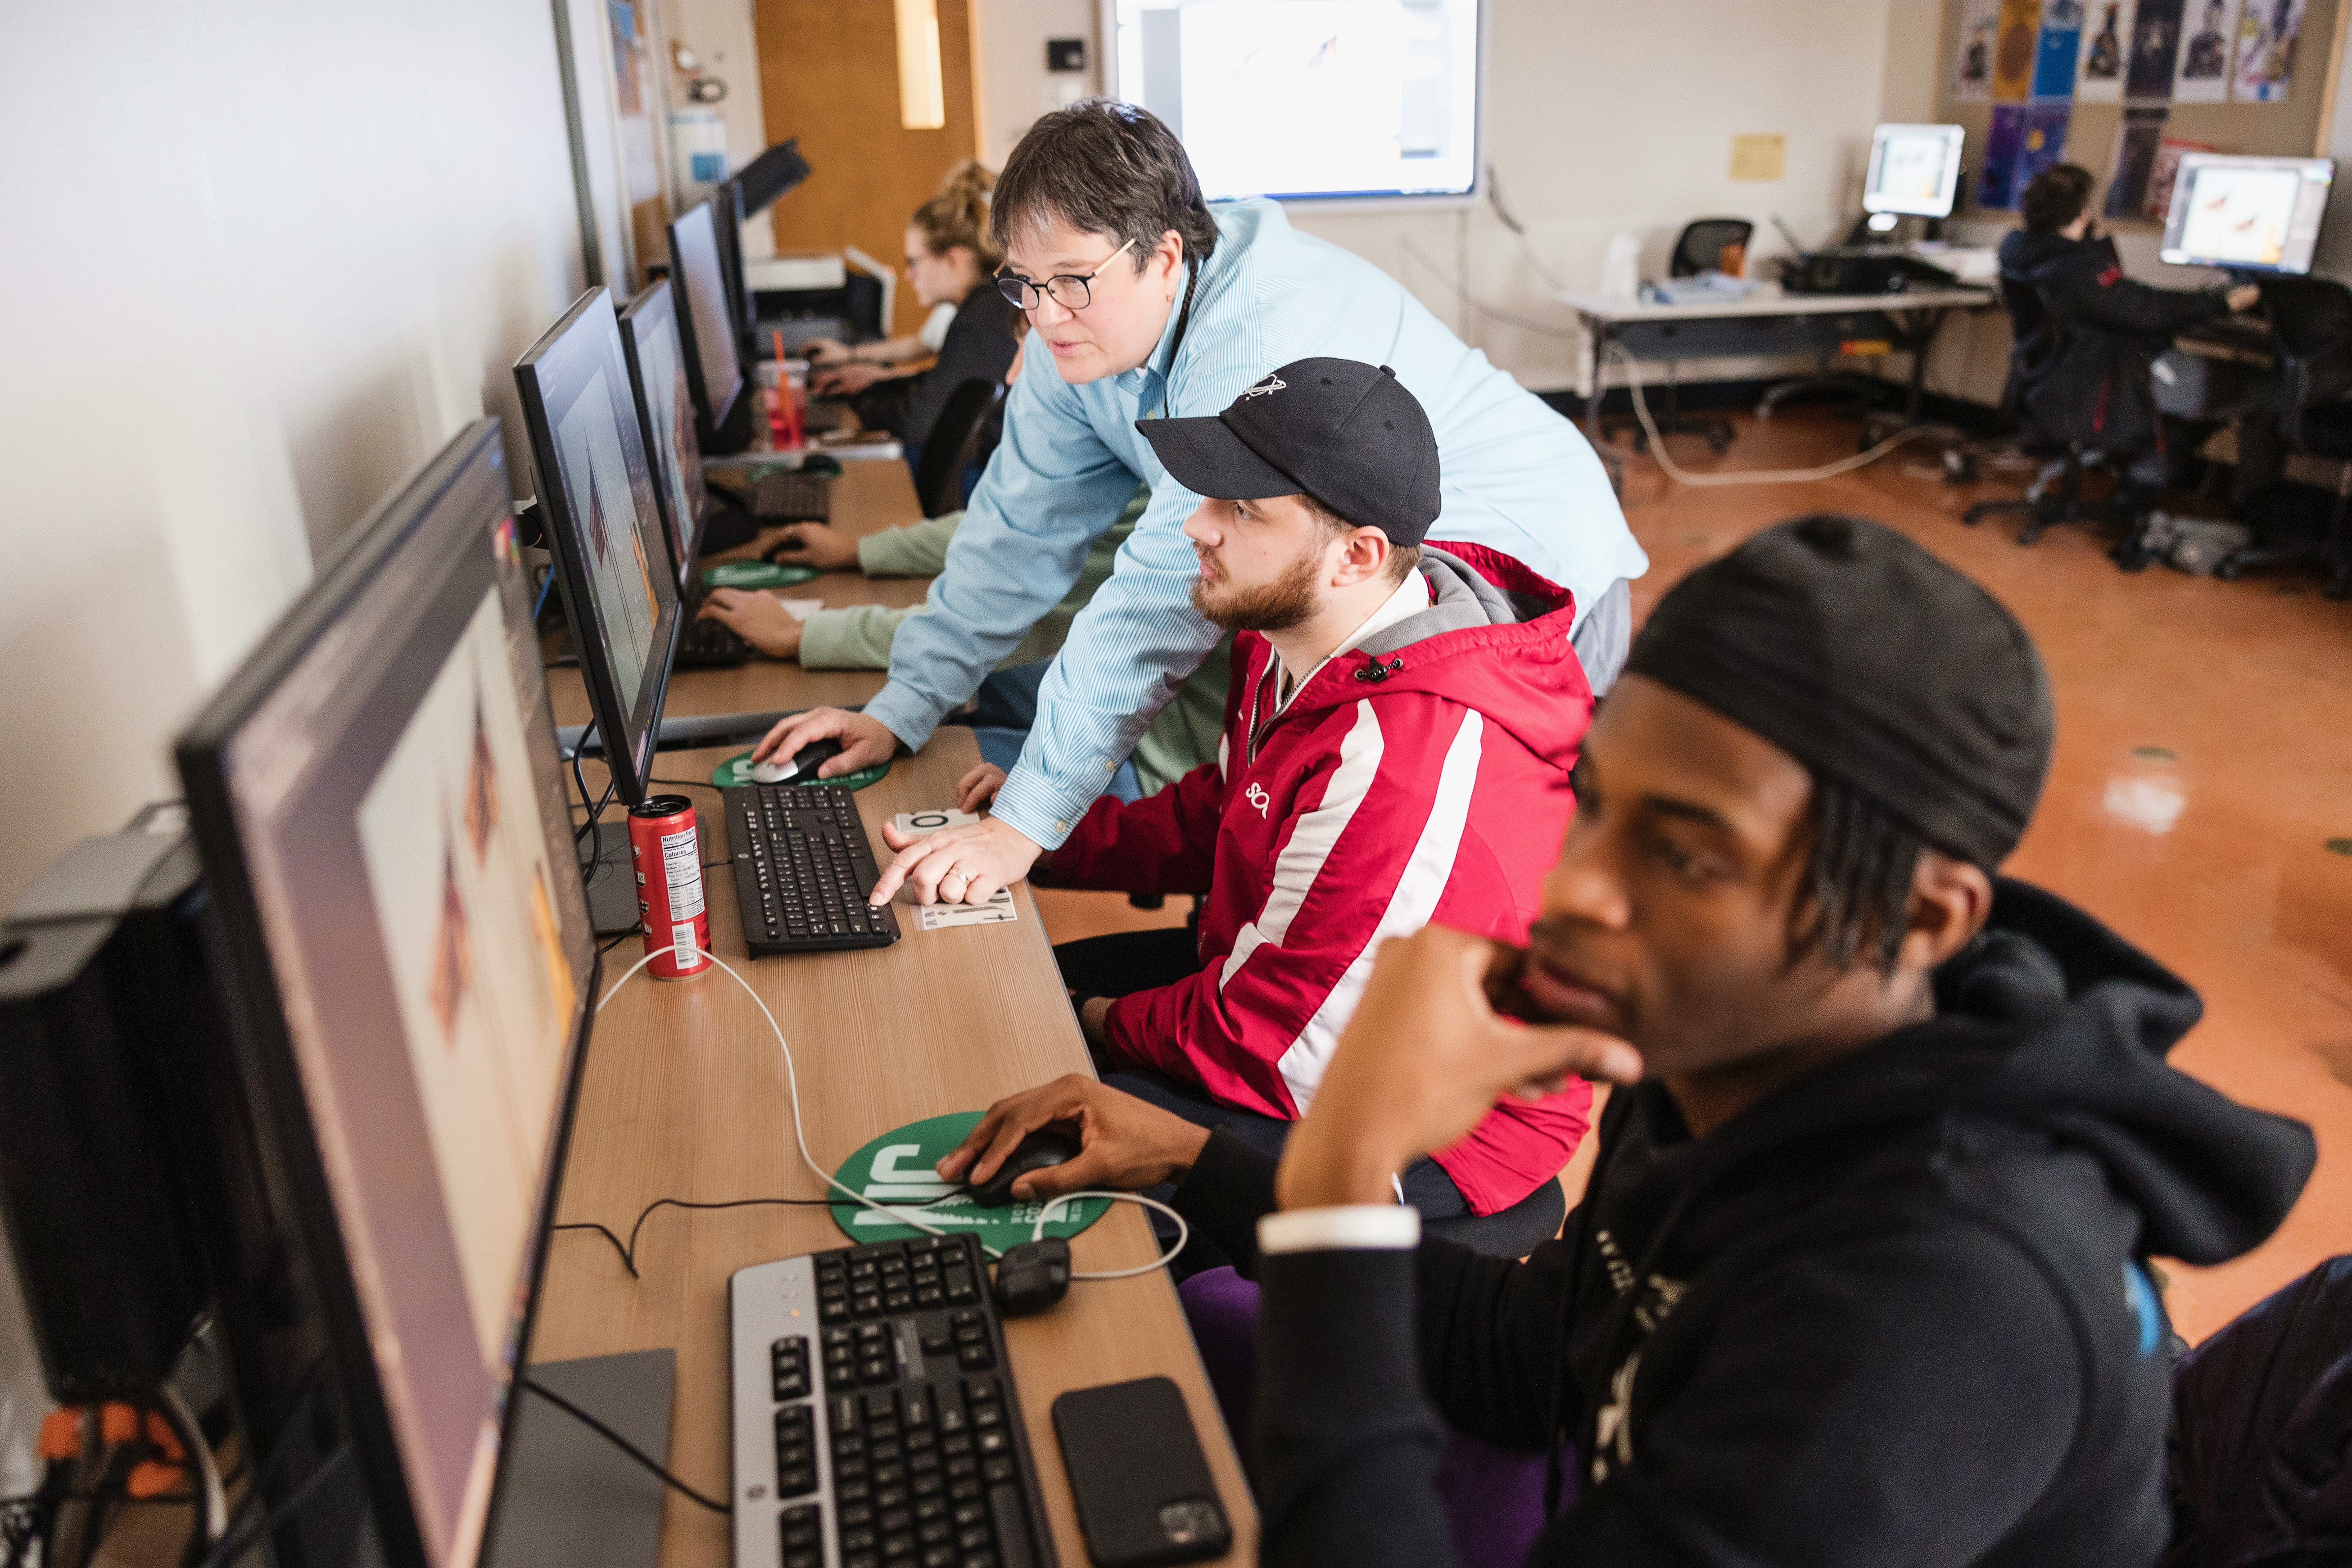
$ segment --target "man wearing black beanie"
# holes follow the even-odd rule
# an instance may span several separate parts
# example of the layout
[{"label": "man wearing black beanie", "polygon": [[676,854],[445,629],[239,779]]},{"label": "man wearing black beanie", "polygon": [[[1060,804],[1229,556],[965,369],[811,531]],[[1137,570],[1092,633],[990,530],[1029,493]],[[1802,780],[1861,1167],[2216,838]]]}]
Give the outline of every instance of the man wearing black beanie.
[{"label": "man wearing black beanie", "polygon": [[[2052,749],[2049,687],[2023,628],[1976,585],[1891,531],[1847,518],[1812,518],[1770,530],[1692,574],[1658,605],[1583,745],[1575,816],[1525,952],[1434,927],[1389,944],[1280,1166],[1087,1081],[1066,1080],[995,1107],[972,1144],[979,1178],[1019,1134],[1049,1120],[1080,1122],[1086,1152],[1015,1187],[1028,1194],[1181,1178],[1174,1202],[1265,1288],[1252,1455],[1267,1564],[1444,1564],[1457,1559],[1437,1479],[1444,1422],[1492,1445],[1562,1456],[1564,1485],[1527,1559],[1533,1564],[2154,1564],[2169,1530],[2162,1488],[2170,1334],[2147,1260],[2217,1264],[2261,1243],[2292,1206],[2315,1156],[2307,1128],[2236,1105],[2163,1061],[2201,1010],[2187,985],[2061,900],[1995,874],[2031,817]],[[1390,1173],[1468,1128],[1500,1092],[1539,1092],[1570,1072],[1615,1080],[1585,1199],[1558,1239],[1515,1263],[1418,1237],[1418,1215],[1389,1201]]]}]

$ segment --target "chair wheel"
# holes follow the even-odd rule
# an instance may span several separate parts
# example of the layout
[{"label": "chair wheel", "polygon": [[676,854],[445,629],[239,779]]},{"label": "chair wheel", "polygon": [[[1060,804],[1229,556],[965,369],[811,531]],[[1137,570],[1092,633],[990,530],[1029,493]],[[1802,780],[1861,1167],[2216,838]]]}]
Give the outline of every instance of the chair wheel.
[{"label": "chair wheel", "polygon": [[1958,486],[1975,482],[1979,476],[1979,466],[1974,457],[1952,448],[1945,453],[1942,461],[1945,481],[1949,486]]},{"label": "chair wheel", "polygon": [[2220,579],[2226,582],[2233,582],[2239,580],[2243,569],[2242,565],[2233,560],[2226,558],[2216,568],[2214,574]]}]

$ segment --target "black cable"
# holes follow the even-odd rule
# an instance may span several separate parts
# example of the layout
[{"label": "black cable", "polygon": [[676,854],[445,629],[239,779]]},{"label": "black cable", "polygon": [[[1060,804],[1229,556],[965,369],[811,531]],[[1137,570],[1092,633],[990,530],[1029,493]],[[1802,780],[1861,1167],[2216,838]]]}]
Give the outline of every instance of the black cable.
[{"label": "black cable", "polygon": [[610,941],[600,945],[596,952],[600,958],[610,952],[616,947],[642,933],[642,924],[640,926],[616,935]]},{"label": "black cable", "polygon": [[708,1510],[724,1515],[732,1514],[730,1504],[712,1499],[681,1480],[596,1417],[528,1376],[518,1379],[520,1385],[568,1413],[659,1479],[669,1487]]},{"label": "black cable", "polygon": [[596,1222],[566,1222],[551,1226],[551,1231],[580,1230],[600,1232],[615,1248],[633,1279],[641,1278],[634,1261],[636,1246],[643,1226],[656,1210],[665,1207],[696,1210],[722,1210],[751,1206],[830,1206],[835,1200],[828,1198],[761,1198],[706,1202],[664,1198],[652,1201],[637,1216],[625,1245],[607,1227]]}]

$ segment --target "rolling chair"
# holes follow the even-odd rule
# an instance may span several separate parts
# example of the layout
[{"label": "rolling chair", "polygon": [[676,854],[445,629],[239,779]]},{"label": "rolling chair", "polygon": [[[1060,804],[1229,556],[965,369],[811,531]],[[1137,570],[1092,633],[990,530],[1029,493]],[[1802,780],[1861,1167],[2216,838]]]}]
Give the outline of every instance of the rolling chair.
[{"label": "rolling chair", "polygon": [[984,465],[1002,435],[1001,405],[1006,389],[1000,381],[978,378],[964,381],[951,393],[923,444],[914,478],[916,492],[926,519],[961,509],[964,503],[963,475],[975,464]]},{"label": "rolling chair", "polygon": [[[2263,540],[2232,552],[2216,567],[2216,575],[2233,581],[2248,569],[2273,564],[2317,563],[2327,568],[2326,597],[2340,600],[2352,594],[2352,290],[2327,279],[2273,279],[2263,282],[2263,309],[2273,326],[2278,360],[2273,403],[2276,437],[2285,453],[2322,458],[2335,468],[2334,500],[2327,527],[2323,533]],[[2242,453],[2247,444],[2242,426]]]},{"label": "rolling chair", "polygon": [[[2137,454],[2091,449],[2081,442],[2038,428],[2023,405],[2019,391],[2021,348],[2041,327],[2049,311],[2032,286],[2003,276],[2000,284],[2001,302],[2012,330],[2011,364],[2003,405],[2021,422],[2016,450],[2046,461],[2021,498],[1978,502],[1969,508],[1961,520],[1971,527],[1990,516],[2015,511],[2025,516],[2017,542],[2031,546],[2053,523],[2084,521],[2116,521],[2125,523],[2127,540],[2136,537],[2146,509],[2136,507],[2125,470]],[[2115,486],[2107,499],[2087,503],[2082,494],[2085,472],[2103,468],[2114,475]]]},{"label": "rolling chair", "polygon": [[[1744,251],[1753,233],[1753,223],[1740,218],[1704,218],[1687,224],[1679,236],[1669,259],[1669,277],[1694,278],[1705,271],[1720,270],[1726,252],[1737,247]],[[1727,452],[1736,434],[1729,419],[1720,415],[1696,415],[1686,417],[1680,412],[1676,377],[1678,362],[1669,361],[1665,411],[1654,417],[1661,436],[1685,432],[1702,436],[1717,457]],[[1603,421],[1603,438],[1613,438],[1617,430],[1631,422],[1636,451],[1647,452],[1648,437],[1636,421]]]}]

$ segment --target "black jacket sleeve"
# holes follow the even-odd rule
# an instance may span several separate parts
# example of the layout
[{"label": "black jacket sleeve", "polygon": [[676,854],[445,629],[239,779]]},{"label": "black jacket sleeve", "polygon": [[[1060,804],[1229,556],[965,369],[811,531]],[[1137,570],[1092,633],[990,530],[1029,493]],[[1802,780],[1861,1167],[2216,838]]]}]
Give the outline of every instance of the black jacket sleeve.
[{"label": "black jacket sleeve", "polygon": [[2087,257],[2035,279],[2046,306],[2063,320],[2105,330],[2161,337],[2227,313],[2224,297],[2212,290],[2166,290],[2137,282],[2124,275],[2120,267]]}]

